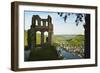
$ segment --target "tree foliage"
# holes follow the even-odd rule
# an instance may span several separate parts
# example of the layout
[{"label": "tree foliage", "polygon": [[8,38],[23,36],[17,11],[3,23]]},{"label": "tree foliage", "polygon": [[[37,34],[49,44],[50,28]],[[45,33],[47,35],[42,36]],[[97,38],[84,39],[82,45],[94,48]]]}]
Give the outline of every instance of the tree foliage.
[{"label": "tree foliage", "polygon": [[66,22],[68,17],[71,15],[76,15],[76,18],[75,21],[77,27],[80,22],[83,22],[84,19],[85,21],[85,16],[87,15],[80,13],[70,13],[58,12],[58,15],[64,19],[64,22]]}]

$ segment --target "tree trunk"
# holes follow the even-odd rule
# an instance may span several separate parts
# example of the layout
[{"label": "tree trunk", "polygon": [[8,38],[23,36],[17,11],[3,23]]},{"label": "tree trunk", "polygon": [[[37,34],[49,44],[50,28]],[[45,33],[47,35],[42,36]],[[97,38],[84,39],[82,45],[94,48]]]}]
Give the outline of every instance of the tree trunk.
[{"label": "tree trunk", "polygon": [[84,58],[90,58],[90,14],[86,14],[85,19],[85,23],[84,27],[85,29],[85,43],[84,41],[85,45],[84,54]]}]

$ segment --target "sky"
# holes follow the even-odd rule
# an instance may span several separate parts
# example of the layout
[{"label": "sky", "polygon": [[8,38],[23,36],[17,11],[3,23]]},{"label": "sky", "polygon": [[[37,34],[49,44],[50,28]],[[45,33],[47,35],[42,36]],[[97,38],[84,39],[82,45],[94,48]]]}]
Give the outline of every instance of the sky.
[{"label": "sky", "polygon": [[66,34],[82,34],[83,35],[84,34],[84,30],[83,25],[85,22],[84,21],[78,24],[80,25],[76,26],[75,19],[76,19],[76,15],[75,14],[68,16],[68,17],[65,23],[64,21],[65,20],[56,13],[58,12],[45,12],[31,11],[24,11],[24,29],[26,30],[30,29],[30,27],[32,23],[31,24],[32,20],[32,16],[34,15],[38,15],[41,17],[39,18],[47,19],[48,15],[50,15],[52,17],[53,31],[55,35]]}]

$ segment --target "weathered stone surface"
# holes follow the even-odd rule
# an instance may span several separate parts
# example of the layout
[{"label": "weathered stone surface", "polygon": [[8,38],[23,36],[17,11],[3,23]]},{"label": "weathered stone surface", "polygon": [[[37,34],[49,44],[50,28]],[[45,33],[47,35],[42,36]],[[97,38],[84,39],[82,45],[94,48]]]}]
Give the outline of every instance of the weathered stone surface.
[{"label": "weathered stone surface", "polygon": [[40,15],[33,15],[32,18],[32,23],[31,27],[28,31],[28,45],[29,49],[32,49],[36,47],[37,45],[36,44],[36,40],[37,36],[36,38],[36,32],[39,31],[41,32],[41,42],[40,46],[43,46],[44,44],[44,32],[48,32],[48,37],[46,37],[46,43],[50,45],[52,44],[52,40],[53,30],[52,18],[48,15],[48,18],[46,19],[42,19],[38,16]]}]

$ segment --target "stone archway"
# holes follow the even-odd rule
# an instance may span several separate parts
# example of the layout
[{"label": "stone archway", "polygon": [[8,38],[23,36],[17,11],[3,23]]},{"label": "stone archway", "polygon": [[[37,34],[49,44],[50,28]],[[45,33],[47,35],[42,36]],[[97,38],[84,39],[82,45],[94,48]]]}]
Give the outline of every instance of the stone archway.
[{"label": "stone archway", "polygon": [[44,43],[47,43],[48,41],[48,32],[46,30],[44,33]]},{"label": "stone archway", "polygon": [[40,46],[43,46],[44,44],[44,36],[45,38],[44,32],[48,32],[48,37],[46,37],[46,43],[50,45],[52,44],[52,40],[53,30],[52,18],[48,15],[48,18],[46,19],[42,19],[38,16],[40,15],[33,15],[32,18],[32,23],[31,27],[28,31],[28,45],[30,49],[32,49],[36,47],[36,40],[37,36],[36,38],[36,32],[39,31],[41,32],[41,42]]},{"label": "stone archway", "polygon": [[41,44],[41,32],[39,31],[36,32],[36,38],[37,36],[36,40],[36,44],[39,45]]}]

